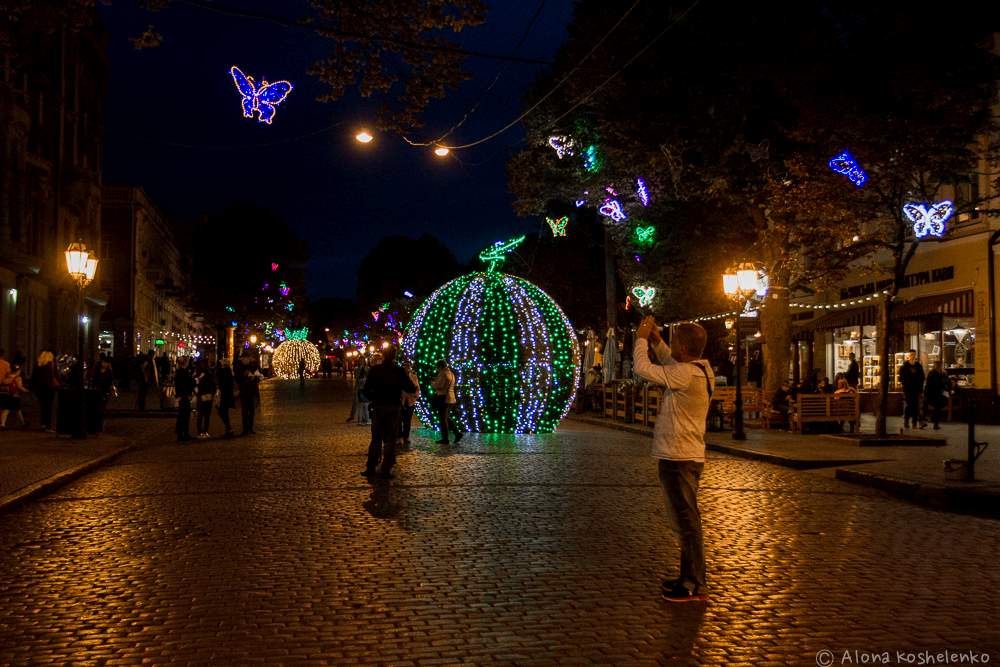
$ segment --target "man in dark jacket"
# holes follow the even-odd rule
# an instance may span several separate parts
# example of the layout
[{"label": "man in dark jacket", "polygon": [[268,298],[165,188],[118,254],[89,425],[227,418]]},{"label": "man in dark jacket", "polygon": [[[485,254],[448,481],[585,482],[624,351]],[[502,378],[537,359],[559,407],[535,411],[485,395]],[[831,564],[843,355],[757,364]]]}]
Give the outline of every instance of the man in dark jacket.
[{"label": "man in dark jacket", "polygon": [[188,357],[179,357],[177,369],[175,373],[175,393],[177,401],[177,416],[176,429],[178,442],[184,442],[192,439],[189,431],[192,408],[192,397],[195,392],[195,380],[190,368]]},{"label": "man in dark jacket", "polygon": [[898,373],[898,380],[904,394],[904,428],[917,427],[919,419],[920,403],[920,397],[925,381],[925,374],[921,364],[916,359],[916,350],[910,349]]},{"label": "man in dark jacket", "polygon": [[366,469],[360,474],[367,477],[378,473],[380,477],[391,479],[396,455],[395,448],[401,421],[400,415],[403,392],[413,393],[418,390],[406,373],[396,362],[396,348],[389,348],[384,353],[382,363],[371,368],[361,393],[371,402],[374,419],[372,430],[373,437],[369,447]]},{"label": "man in dark jacket", "polygon": [[845,375],[848,385],[851,387],[858,388],[860,377],[860,370],[858,362],[857,362],[855,353],[851,352],[849,355],[850,363]]}]

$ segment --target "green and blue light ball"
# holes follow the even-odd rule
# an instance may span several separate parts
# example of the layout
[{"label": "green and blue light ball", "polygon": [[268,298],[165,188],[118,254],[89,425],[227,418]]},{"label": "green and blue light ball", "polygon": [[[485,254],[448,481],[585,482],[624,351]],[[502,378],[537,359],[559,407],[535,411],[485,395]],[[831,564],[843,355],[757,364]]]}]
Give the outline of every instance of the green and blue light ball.
[{"label": "green and blue light ball", "polygon": [[430,398],[434,393],[431,383],[437,373],[437,362],[444,359],[455,373],[457,405],[452,414],[466,431],[485,433],[542,433],[554,431],[573,403],[579,380],[579,347],[573,327],[559,306],[540,288],[524,279],[497,272],[478,272],[454,279],[437,290],[422,304],[412,319],[402,343],[403,351],[412,362],[420,383],[421,395],[416,407],[417,414],[425,424],[438,425],[437,417],[432,415]]}]

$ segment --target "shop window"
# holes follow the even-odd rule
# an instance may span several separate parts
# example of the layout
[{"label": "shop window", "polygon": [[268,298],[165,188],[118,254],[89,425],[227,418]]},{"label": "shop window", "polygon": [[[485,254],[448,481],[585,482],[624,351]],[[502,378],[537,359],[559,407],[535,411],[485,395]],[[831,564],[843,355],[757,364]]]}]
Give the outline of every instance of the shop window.
[{"label": "shop window", "polygon": [[944,369],[971,368],[975,366],[975,351],[976,331],[974,318],[953,318],[945,317],[943,321],[927,321],[922,328],[920,339],[920,357],[928,371],[936,362],[941,362]]}]

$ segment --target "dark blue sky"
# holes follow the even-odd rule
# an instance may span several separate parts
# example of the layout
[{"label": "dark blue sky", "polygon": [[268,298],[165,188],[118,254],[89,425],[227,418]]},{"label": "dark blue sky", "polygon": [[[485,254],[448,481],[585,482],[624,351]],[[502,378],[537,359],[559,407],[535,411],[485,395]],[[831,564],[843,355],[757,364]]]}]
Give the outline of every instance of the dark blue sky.
[{"label": "dark blue sky", "polygon": [[[116,1],[101,12],[109,33],[110,78],[106,119],[105,183],[142,185],[162,208],[189,217],[223,208],[241,198],[277,210],[310,246],[309,292],[312,297],[354,296],[356,270],[361,258],[383,236],[391,234],[437,234],[463,262],[489,243],[538,225],[514,216],[506,186],[505,161],[524,138],[520,126],[491,142],[443,160],[407,145],[397,136],[381,136],[366,147],[354,142],[355,129],[366,123],[365,104],[353,96],[332,104],[315,101],[323,86],[305,73],[310,63],[323,53],[328,42],[304,30],[284,28],[269,22],[224,15],[179,4],[155,15]],[[465,65],[474,77],[426,112],[427,138],[450,127],[481,97],[500,69],[505,73],[476,112],[450,139],[456,144],[475,139],[506,124],[521,112],[521,95],[540,72],[539,66],[471,58]],[[538,6],[538,0],[494,0],[485,25],[461,33],[464,46],[486,52],[511,53]],[[227,70],[234,64],[257,79],[288,79],[296,86],[269,126],[241,117],[240,100]],[[572,13],[572,0],[549,0],[520,51],[521,56],[550,59],[561,44]],[[139,34],[152,22],[165,39],[157,49],[134,50],[127,38]],[[231,6],[273,12],[277,2],[232,2]]]}]

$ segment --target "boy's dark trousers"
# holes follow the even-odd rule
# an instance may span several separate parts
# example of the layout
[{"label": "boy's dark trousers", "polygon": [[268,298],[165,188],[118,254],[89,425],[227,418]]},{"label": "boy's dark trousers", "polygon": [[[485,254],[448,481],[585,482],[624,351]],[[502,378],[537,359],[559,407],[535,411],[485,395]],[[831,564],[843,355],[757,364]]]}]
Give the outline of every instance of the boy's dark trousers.
[{"label": "boy's dark trousers", "polygon": [[699,462],[666,460],[659,460],[659,478],[667,498],[667,510],[670,514],[671,522],[678,533],[681,544],[680,579],[682,585],[693,591],[704,588],[706,580],[706,570],[701,520],[697,502],[697,492],[704,464]]}]

